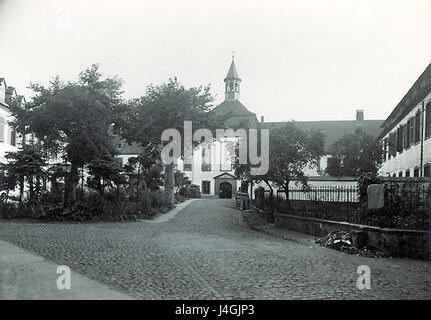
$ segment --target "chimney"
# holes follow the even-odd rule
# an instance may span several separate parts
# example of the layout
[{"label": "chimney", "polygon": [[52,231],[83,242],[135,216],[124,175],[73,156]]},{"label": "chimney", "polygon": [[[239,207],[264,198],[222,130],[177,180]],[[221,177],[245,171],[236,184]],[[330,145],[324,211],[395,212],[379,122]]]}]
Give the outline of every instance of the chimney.
[{"label": "chimney", "polygon": [[364,111],[361,109],[357,110],[356,111],[356,121],[360,121],[364,120]]},{"label": "chimney", "polygon": [[264,116],[261,116],[261,122],[263,125],[264,121]]}]

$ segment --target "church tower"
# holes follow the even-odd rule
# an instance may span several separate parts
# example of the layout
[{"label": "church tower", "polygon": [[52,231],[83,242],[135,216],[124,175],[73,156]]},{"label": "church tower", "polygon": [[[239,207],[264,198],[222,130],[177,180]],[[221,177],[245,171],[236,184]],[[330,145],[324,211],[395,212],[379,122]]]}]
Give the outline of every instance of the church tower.
[{"label": "church tower", "polygon": [[225,101],[232,100],[239,100],[240,96],[240,86],[241,80],[238,75],[235,64],[234,60],[234,56],[232,56],[232,61],[227,75],[225,79],[224,78],[225,86]]}]

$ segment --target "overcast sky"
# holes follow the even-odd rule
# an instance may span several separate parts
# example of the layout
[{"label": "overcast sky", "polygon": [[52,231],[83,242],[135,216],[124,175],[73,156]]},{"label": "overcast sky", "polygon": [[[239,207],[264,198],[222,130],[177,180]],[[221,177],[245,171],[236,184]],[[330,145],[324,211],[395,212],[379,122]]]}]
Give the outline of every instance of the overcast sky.
[{"label": "overcast sky", "polygon": [[26,88],[30,81],[45,83],[57,74],[64,80],[75,80],[78,73],[93,63],[100,63],[102,72],[111,75],[118,74],[124,81],[125,98],[132,98],[144,94],[147,85],[161,83],[175,76],[188,87],[209,84],[218,104],[224,100],[224,79],[231,61],[232,49],[236,52],[235,59],[239,75],[242,79],[241,102],[259,116],[264,115],[266,121],[299,120],[337,120],[354,119],[356,109],[364,109],[366,119],[385,119],[431,61],[431,0],[310,0],[286,1],[214,0],[149,1],[19,0],[0,0],[0,77],[6,78],[7,84],[16,87],[19,93],[29,97],[31,93]]}]

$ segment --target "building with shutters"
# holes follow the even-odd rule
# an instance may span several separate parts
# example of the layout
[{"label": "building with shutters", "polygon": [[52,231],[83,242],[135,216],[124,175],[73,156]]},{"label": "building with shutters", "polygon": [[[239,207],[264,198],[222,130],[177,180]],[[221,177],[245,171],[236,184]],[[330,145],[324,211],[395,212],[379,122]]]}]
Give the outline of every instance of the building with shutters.
[{"label": "building with shutters", "polygon": [[382,131],[379,137],[382,143],[384,150],[382,167],[379,171],[380,175],[396,177],[430,177],[431,163],[431,63],[420,76],[387,118],[381,125]]},{"label": "building with shutters", "polygon": [[11,115],[10,106],[11,102],[14,100],[23,105],[25,104],[25,99],[23,96],[17,95],[15,88],[11,86],[7,86],[5,78],[0,78],[0,163],[6,163],[5,153],[10,152],[17,151],[20,144],[20,138],[19,140],[15,131],[15,130],[7,123],[13,119]]},{"label": "building with shutters", "polygon": [[[338,184],[345,185],[356,185],[356,178],[338,180],[325,177],[325,170],[328,160],[331,156],[330,152],[334,143],[345,135],[352,133],[358,128],[362,128],[367,133],[377,138],[382,129],[380,127],[384,120],[367,120],[364,116],[364,110],[356,110],[356,118],[350,120],[308,121],[278,122],[265,122],[263,115],[259,123],[255,114],[247,109],[240,101],[240,86],[242,81],[239,76],[233,59],[225,79],[225,100],[212,111],[215,116],[224,118],[228,128],[238,126],[245,129],[254,128],[260,129],[265,128],[271,131],[285,125],[293,125],[302,131],[319,130],[326,136],[324,144],[325,154],[322,158],[318,167],[307,168],[304,173],[310,177],[310,185],[323,186]],[[191,163],[186,163],[182,160],[178,161],[177,168],[185,172],[193,184],[200,185],[202,195],[219,195],[220,190],[232,189],[232,197],[240,186],[240,181],[235,178],[230,153],[224,141],[217,141],[209,145],[201,146],[194,151]],[[260,183],[261,186],[266,187],[264,183]]]}]

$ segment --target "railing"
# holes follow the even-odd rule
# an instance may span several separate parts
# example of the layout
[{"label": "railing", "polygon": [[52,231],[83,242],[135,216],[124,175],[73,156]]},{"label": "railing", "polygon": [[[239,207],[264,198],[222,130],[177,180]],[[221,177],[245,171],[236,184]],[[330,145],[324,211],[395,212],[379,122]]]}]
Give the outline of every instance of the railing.
[{"label": "railing", "polygon": [[[358,188],[353,186],[323,186],[321,187],[297,188],[292,188],[288,190],[290,200],[314,201],[335,202],[359,202],[358,192]],[[277,199],[286,199],[286,194],[284,190],[277,190]]]},{"label": "railing", "polygon": [[380,209],[369,210],[366,193],[360,197],[358,187],[352,186],[334,186],[299,188],[291,188],[288,192],[290,201],[286,201],[286,194],[284,190],[278,190],[274,199],[270,199],[269,192],[265,192],[265,199],[259,203],[262,209],[308,217],[368,225],[380,227],[425,230],[430,228],[431,211],[429,213],[430,199],[429,185],[412,181],[385,181],[384,207]]}]

